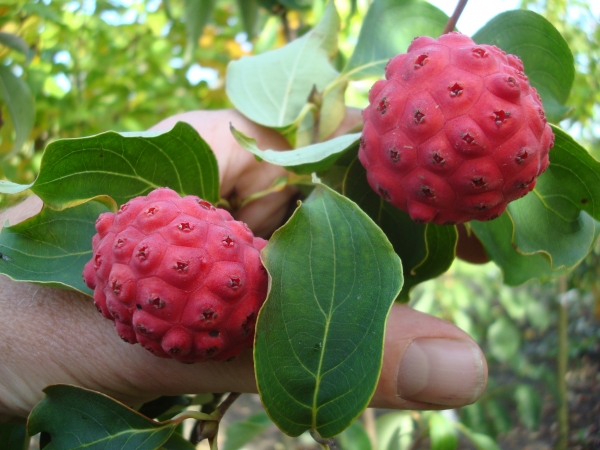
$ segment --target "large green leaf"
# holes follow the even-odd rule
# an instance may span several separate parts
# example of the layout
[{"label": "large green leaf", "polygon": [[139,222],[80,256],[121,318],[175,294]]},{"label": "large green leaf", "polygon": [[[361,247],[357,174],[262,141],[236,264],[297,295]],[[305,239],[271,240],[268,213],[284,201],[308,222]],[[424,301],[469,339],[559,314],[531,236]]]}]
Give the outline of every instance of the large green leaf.
[{"label": "large green leaf", "polygon": [[436,38],[441,34],[448,19],[447,15],[429,3],[421,0],[374,0],[365,16],[355,49],[342,74],[347,78],[355,80],[375,76],[383,76],[385,66],[390,58],[406,51],[410,43],[415,37],[426,35]]},{"label": "large green leaf", "polygon": [[259,6],[256,0],[237,0],[237,5],[248,40],[252,40],[255,36],[257,29],[257,23],[259,10]]},{"label": "large green leaf", "polygon": [[457,239],[456,226],[441,226],[433,224],[418,224],[411,220],[408,214],[388,204],[372,190],[367,181],[366,171],[356,158],[350,165],[346,173],[343,184],[342,192],[358,204],[381,228],[387,236],[402,261],[404,274],[404,284],[398,300],[404,302],[408,301],[410,290],[416,285],[422,282],[436,277],[448,270],[455,257],[455,250]]},{"label": "large green leaf", "polygon": [[172,130],[154,137],[126,137],[113,131],[86,138],[61,140],[50,143],[43,156],[39,176],[31,189],[51,208],[60,209],[76,205],[98,196],[110,196],[119,206],[135,196],[144,195],[156,188],[168,186],[182,195],[197,195],[210,202],[217,202],[219,198],[219,184],[217,162],[212,150],[191,125],[179,121]]},{"label": "large green leaf", "polygon": [[339,26],[339,18],[333,1],[329,3],[321,20],[314,29],[284,47],[261,54],[233,61],[228,65],[226,77],[226,89],[228,97],[240,112],[253,121],[266,126],[276,128],[284,128],[296,122],[307,104],[309,96],[314,86],[320,92],[333,80],[337,77],[337,73],[330,63],[329,58],[337,49],[337,34]]},{"label": "large green leaf", "polygon": [[286,434],[296,436],[307,430],[316,430],[322,437],[331,437],[343,431],[365,408],[374,392],[381,368],[386,318],[402,284],[401,263],[384,234],[353,202],[322,185],[318,185],[309,200],[298,208],[287,224],[276,232],[263,252],[263,259],[272,280],[268,299],[259,313],[254,354],[258,388],[269,416]]},{"label": "large green leaf", "polygon": [[550,22],[538,14],[527,10],[514,10],[497,15],[473,36],[476,43],[495,45],[508,53],[516,54],[523,60],[525,71],[532,85],[537,89],[543,100],[544,107],[550,121],[556,123],[565,115],[569,108],[564,107],[570,93],[574,78],[574,59],[567,43],[562,36]]},{"label": "large green leaf", "polygon": [[345,135],[339,137],[331,140],[306,147],[288,151],[266,150],[259,149],[255,140],[246,136],[231,125],[231,130],[234,137],[241,146],[262,160],[278,165],[283,166],[294,172],[303,174],[325,170],[349,148],[356,145],[360,137],[360,133]]},{"label": "large green leaf", "polygon": [[22,192],[30,188],[33,184],[33,183],[26,185],[22,185],[5,180],[0,180],[0,193],[5,194],[14,194]]},{"label": "large green leaf", "polygon": [[0,45],[2,45],[13,49],[25,55],[29,54],[29,47],[26,41],[20,37],[14,34],[5,32],[0,32]]},{"label": "large green leaf", "polygon": [[44,450],[97,449],[114,448],[118,449],[155,450],[159,448],[187,450],[196,448],[174,432],[179,423],[173,422],[158,423],[147,418],[133,410],[103,394],[69,385],[52,385],[43,390],[47,396],[35,406],[28,419],[28,432],[30,437],[43,431],[50,433],[51,441]]},{"label": "large green leaf", "polygon": [[85,293],[92,293],[82,280],[83,267],[92,256],[92,237],[96,232],[94,224],[100,213],[108,211],[107,207],[98,202],[92,201],[61,211],[56,211],[46,207],[37,215],[16,225],[3,228],[0,233],[0,271],[15,280],[33,282],[62,287],[70,287]]},{"label": "large green leaf", "polygon": [[15,132],[14,144],[11,154],[19,151],[29,136],[33,128],[35,120],[35,100],[27,84],[20,78],[14,75],[9,67],[0,65],[0,92],[9,112]]}]

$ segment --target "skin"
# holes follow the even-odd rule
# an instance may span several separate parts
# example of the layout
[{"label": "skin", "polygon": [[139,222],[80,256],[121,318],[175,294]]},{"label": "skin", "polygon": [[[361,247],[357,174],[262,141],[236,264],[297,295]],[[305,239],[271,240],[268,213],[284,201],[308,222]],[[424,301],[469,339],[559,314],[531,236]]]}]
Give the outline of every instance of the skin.
[{"label": "skin", "polygon": [[[133,407],[163,395],[209,392],[257,392],[251,350],[230,362],[210,362],[188,365],[154,356],[140,346],[127,344],[118,337],[111,322],[99,316],[90,298],[80,293],[13,281],[2,275],[0,279],[0,332],[4,337],[0,340],[0,421],[21,421],[43,397],[43,387],[58,383],[72,384],[103,392]],[[448,322],[413,310],[405,305],[393,305],[386,329],[383,369],[370,406],[397,409],[441,409],[465,405],[474,402],[484,389],[487,378],[487,365],[481,351],[467,334]],[[229,122],[244,133],[257,139],[260,148],[285,149],[289,146],[279,134],[248,121],[234,110],[194,111],[169,118],[152,128],[158,130],[168,130],[180,119],[195,126],[215,151],[219,165],[223,199],[244,198],[270,187],[274,179],[286,174],[282,168],[258,161],[249,153],[240,148],[229,132]],[[259,235],[268,236],[284,221],[296,194],[295,189],[290,187],[254,201],[233,214],[245,222]],[[7,218],[12,225],[37,213],[43,204],[33,195],[17,207],[0,214],[0,226]],[[360,110],[349,110],[336,135],[342,134],[361,123]]]}]

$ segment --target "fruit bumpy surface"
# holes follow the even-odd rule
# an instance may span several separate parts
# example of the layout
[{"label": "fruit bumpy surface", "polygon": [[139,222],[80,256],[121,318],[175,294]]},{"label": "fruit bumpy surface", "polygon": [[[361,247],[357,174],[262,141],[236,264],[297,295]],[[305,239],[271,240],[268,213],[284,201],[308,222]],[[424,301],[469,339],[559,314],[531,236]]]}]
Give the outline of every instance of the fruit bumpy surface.
[{"label": "fruit bumpy surface", "polygon": [[545,171],[549,163],[548,154],[555,138],[547,122],[540,97],[529,82],[520,59],[493,46],[475,44],[472,39],[459,33],[449,33],[438,38],[418,37],[410,45],[407,52],[391,59],[386,68],[385,79],[375,83],[369,94],[369,106],[363,111],[364,125],[358,157],[366,170],[369,184],[386,201],[409,214],[414,221],[423,223],[454,224],[475,220],[491,220],[502,214],[508,203],[525,195],[534,188],[538,176]]},{"label": "fruit bumpy surface", "polygon": [[118,335],[127,342],[140,344],[155,355],[190,363],[208,360],[226,360],[238,355],[246,348],[252,346],[257,314],[266,297],[268,277],[260,259],[260,251],[266,244],[265,240],[255,237],[246,224],[234,220],[228,212],[194,196],[181,197],[169,188],[158,188],[144,197],[137,197],[122,205],[117,213],[102,213],[96,222],[97,233],[93,238],[93,257],[85,266],[83,276],[86,283],[94,292],[94,302],[98,310],[107,318],[114,321]]}]

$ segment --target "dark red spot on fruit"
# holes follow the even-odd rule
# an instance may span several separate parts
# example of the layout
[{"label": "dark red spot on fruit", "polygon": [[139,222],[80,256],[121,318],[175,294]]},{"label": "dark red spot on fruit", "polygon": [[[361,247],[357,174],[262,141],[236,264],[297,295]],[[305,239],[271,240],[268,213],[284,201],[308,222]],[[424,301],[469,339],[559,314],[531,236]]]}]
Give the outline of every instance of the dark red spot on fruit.
[{"label": "dark red spot on fruit", "polygon": [[385,114],[389,105],[389,103],[387,99],[387,97],[383,97],[378,104],[377,109],[382,115]]},{"label": "dark red spot on fruit", "polygon": [[225,248],[226,247],[230,248],[234,246],[234,241],[232,237],[228,235],[222,239],[222,244]]},{"label": "dark red spot on fruit", "polygon": [[535,177],[532,177],[532,178],[526,181],[522,182],[518,184],[518,187],[522,189],[526,188],[534,181]]},{"label": "dark red spot on fruit", "polygon": [[172,347],[169,349],[169,353],[173,355],[177,355],[181,353],[181,349],[177,347]]},{"label": "dark red spot on fruit", "polygon": [[462,94],[463,90],[463,87],[458,83],[453,83],[455,84],[451,86],[448,88],[451,97],[456,97]]},{"label": "dark red spot on fruit", "polygon": [[484,49],[480,47],[477,47],[472,50],[472,53],[475,57],[480,58],[487,57],[487,53]]},{"label": "dark red spot on fruit", "polygon": [[433,164],[443,166],[445,163],[445,159],[441,156],[439,152],[438,153],[437,151],[432,154],[432,160]]},{"label": "dark red spot on fruit", "polygon": [[378,192],[380,196],[384,198],[385,201],[390,202],[391,200],[391,198],[388,191],[382,187],[380,186],[378,186]]},{"label": "dark red spot on fruit", "polygon": [[543,109],[539,108],[538,111],[539,116],[541,120],[542,120],[544,124],[548,121],[547,120],[545,116],[545,111],[544,113]]},{"label": "dark red spot on fruit", "polygon": [[528,149],[522,148],[517,154],[515,157],[515,161],[517,164],[521,164],[528,158],[529,154],[527,150]]},{"label": "dark red spot on fruit", "polygon": [[115,244],[115,248],[121,248],[126,244],[127,240],[123,238],[119,238],[116,242]]},{"label": "dark red spot on fruit", "polygon": [[210,309],[209,307],[202,312],[200,316],[200,320],[203,321],[209,322],[218,318],[218,314]]},{"label": "dark red spot on fruit", "polygon": [[414,122],[418,124],[421,123],[423,123],[425,120],[425,114],[419,110],[416,110],[414,113]]},{"label": "dark red spot on fruit", "polygon": [[209,210],[213,208],[212,204],[209,202],[201,199],[201,200],[198,201],[199,205],[203,208]]},{"label": "dark red spot on fruit", "polygon": [[111,287],[114,295],[119,295],[121,291],[121,284],[119,284],[118,280],[114,280]]},{"label": "dark red spot on fruit", "polygon": [[479,211],[484,211],[490,208],[489,207],[487,204],[486,204],[482,202],[475,205],[474,208]]},{"label": "dark red spot on fruit", "polygon": [[493,113],[493,119],[497,125],[500,125],[504,123],[510,116],[511,115],[510,111],[499,110],[495,110]]},{"label": "dark red spot on fruit", "polygon": [[136,304],[136,308],[139,310],[142,310],[142,305],[140,304]]},{"label": "dark red spot on fruit", "polygon": [[137,324],[135,328],[136,332],[138,332],[142,334],[151,334],[151,330],[150,332],[143,324]]},{"label": "dark red spot on fruit", "polygon": [[461,136],[463,141],[468,144],[473,144],[475,143],[475,139],[474,138],[471,134],[467,132],[468,133],[463,133]]},{"label": "dark red spot on fruit", "polygon": [[119,214],[125,211],[129,206],[129,204],[128,203],[124,203],[126,204],[121,205],[117,213],[118,214]]},{"label": "dark red spot on fruit", "polygon": [[183,222],[178,224],[178,229],[182,231],[187,232],[191,231],[192,228],[188,222]]},{"label": "dark red spot on fruit", "polygon": [[487,183],[483,177],[476,177],[472,179],[472,185],[476,188],[482,188],[488,185],[487,184]]},{"label": "dark red spot on fruit", "polygon": [[102,261],[100,253],[97,253],[94,258],[94,268],[97,269],[99,268],[102,262]]},{"label": "dark red spot on fruit", "polygon": [[421,54],[423,55],[419,55],[415,61],[414,65],[414,69],[419,69],[419,68],[424,66],[428,61],[428,55],[426,54]]},{"label": "dark red spot on fruit", "polygon": [[509,76],[506,81],[509,86],[511,87],[515,87],[517,86],[517,82],[514,77]]},{"label": "dark red spot on fruit", "polygon": [[236,276],[231,276],[233,277],[230,277],[228,282],[228,286],[235,291],[236,290],[237,290],[241,287],[242,283],[241,279],[240,278]]},{"label": "dark red spot on fruit", "polygon": [[173,268],[179,273],[187,273],[188,269],[189,262],[185,261],[178,261],[174,264]]},{"label": "dark red spot on fruit", "polygon": [[214,346],[206,349],[206,354],[207,356],[211,356],[217,352],[219,350],[218,347]]},{"label": "dark red spot on fruit", "polygon": [[365,147],[365,141],[363,137],[362,136],[359,140],[359,147],[364,149]]},{"label": "dark red spot on fruit", "polygon": [[137,252],[136,257],[143,261],[144,260],[146,260],[148,251],[148,246],[143,246],[138,249],[138,254]]},{"label": "dark red spot on fruit", "polygon": [[435,197],[435,193],[429,186],[423,185],[420,190],[422,195],[430,199],[436,198]]},{"label": "dark red spot on fruit", "polygon": [[154,308],[159,309],[164,307],[165,306],[165,302],[157,296],[155,296],[148,299],[148,304],[152,305]]},{"label": "dark red spot on fruit", "polygon": [[396,163],[398,162],[400,158],[400,154],[398,150],[394,147],[389,150],[389,155],[392,162]]},{"label": "dark red spot on fruit", "polygon": [[154,215],[157,211],[157,208],[155,207],[151,207],[146,210],[146,215],[150,216]]},{"label": "dark red spot on fruit", "polygon": [[214,337],[218,337],[220,333],[218,330],[212,330],[208,332],[209,336]]}]

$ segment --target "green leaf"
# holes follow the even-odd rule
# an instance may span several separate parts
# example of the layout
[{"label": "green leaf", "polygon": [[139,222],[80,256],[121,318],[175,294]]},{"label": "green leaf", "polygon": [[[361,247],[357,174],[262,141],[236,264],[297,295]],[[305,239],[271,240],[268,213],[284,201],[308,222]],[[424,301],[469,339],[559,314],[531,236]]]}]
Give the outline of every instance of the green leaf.
[{"label": "green leaf", "polygon": [[431,414],[429,421],[429,432],[431,443],[431,450],[455,450],[458,446],[458,439],[454,425],[451,421],[440,413],[435,412]]},{"label": "green leaf", "polygon": [[265,412],[259,412],[254,414],[242,421],[237,421],[227,426],[225,434],[225,441],[222,450],[237,450],[243,447],[268,428],[273,425],[273,423]]},{"label": "green leaf", "polygon": [[285,226],[276,231],[263,253],[263,260],[272,280],[268,298],[259,314],[254,351],[257,380],[262,402],[271,418],[283,432],[295,437],[307,430],[315,430],[324,438],[335,436],[351,424],[368,404],[374,392],[381,368],[385,324],[392,304],[402,285],[401,263],[384,234],[354,203],[323,185],[317,185],[308,201],[300,206]]},{"label": "green leaf", "polygon": [[404,302],[408,301],[410,290],[416,285],[422,282],[436,277],[448,270],[455,258],[455,249],[458,235],[455,226],[443,226],[432,224],[418,224],[411,220],[408,214],[388,204],[372,190],[367,181],[365,170],[357,158],[349,166],[344,181],[342,190],[343,194],[355,201],[384,232],[392,244],[396,253],[400,256],[403,266],[404,284],[398,300]]},{"label": "green leaf", "polygon": [[22,185],[5,180],[0,180],[0,193],[5,194],[16,194],[24,191],[30,188],[33,184],[33,183],[26,185]]},{"label": "green leaf", "polygon": [[50,433],[51,441],[44,450],[61,450],[90,448],[129,448],[155,450],[163,445],[165,449],[195,449],[192,444],[183,440],[179,435],[173,433],[179,423],[173,422],[158,423],[146,418],[133,410],[103,394],[73,386],[63,385],[52,385],[43,390],[47,396],[36,405],[29,417],[27,426],[29,435],[32,436],[43,431]]},{"label": "green leaf", "polygon": [[41,164],[40,174],[31,189],[49,206],[55,209],[67,208],[99,196],[110,196],[119,206],[136,196],[145,195],[155,188],[168,186],[182,195],[196,195],[212,203],[219,201],[219,187],[217,161],[211,149],[191,125],[179,121],[172,130],[154,137],[125,137],[113,131],[86,138],[58,140],[51,143],[45,151]]},{"label": "green leaf", "polygon": [[11,155],[19,151],[29,136],[33,128],[35,120],[35,100],[27,84],[20,78],[15,76],[9,68],[0,64],[0,91],[10,114],[15,131],[15,136],[13,148]]},{"label": "green leaf", "polygon": [[537,430],[540,423],[542,402],[539,395],[534,388],[526,384],[519,384],[514,391],[514,398],[516,402],[520,420],[529,430]]},{"label": "green leaf", "polygon": [[61,211],[56,211],[45,207],[38,215],[12,226],[3,228],[0,233],[0,271],[17,281],[28,281],[60,287],[69,287],[90,295],[91,291],[82,280],[83,266],[92,258],[92,236],[96,233],[95,222],[99,215],[108,210],[106,206],[98,202],[90,201],[79,206]]},{"label": "green leaf", "polygon": [[42,18],[57,24],[62,24],[63,23],[61,15],[57,11],[46,5],[42,3],[33,3],[27,2],[22,6],[22,11],[27,13],[36,15]]},{"label": "green leaf", "polygon": [[454,424],[475,446],[477,450],[500,450],[500,448],[493,438],[485,434],[475,432],[471,430],[465,426],[460,421]]},{"label": "green leaf", "polygon": [[285,6],[286,8],[294,10],[303,10],[310,9],[312,6],[313,0],[278,0],[281,4]]},{"label": "green leaf", "polygon": [[441,34],[448,19],[447,15],[429,3],[421,0],[374,0],[365,16],[355,49],[342,74],[349,79],[354,80],[383,75],[385,66],[390,58],[406,51],[414,37],[427,35],[436,38]]},{"label": "green leaf", "polygon": [[185,0],[185,14],[184,19],[187,37],[186,50],[184,58],[186,62],[191,62],[193,58],[193,54],[197,47],[199,38],[202,34],[204,28],[211,17],[217,0]]},{"label": "green leaf", "polygon": [[229,64],[226,75],[226,90],[229,98],[236,108],[252,121],[273,128],[284,128],[296,122],[307,103],[314,86],[320,92],[339,75],[328,61],[337,48],[337,32],[339,28],[339,18],[333,1],[329,3],[323,17],[314,29],[284,47],[254,56],[242,58]]},{"label": "green leaf", "polygon": [[520,346],[520,332],[518,328],[510,319],[505,316],[502,316],[495,321],[488,329],[487,337],[490,351],[495,358],[502,362],[507,362],[515,356]]},{"label": "green leaf", "polygon": [[258,18],[259,8],[258,4],[256,0],[237,0],[237,4],[245,31],[248,37],[248,40],[251,40],[255,37],[257,29],[257,22]]},{"label": "green leaf", "polygon": [[230,126],[231,132],[238,143],[244,148],[249,151],[262,160],[278,165],[286,167],[290,171],[303,174],[327,169],[348,149],[356,145],[360,137],[360,133],[341,136],[331,140],[306,147],[288,151],[266,150],[258,149],[256,140],[246,136],[232,126]]},{"label": "green leaf", "polygon": [[339,444],[339,448],[346,450],[372,450],[370,438],[360,420],[355,421],[346,429],[342,433],[335,437],[336,442]]},{"label": "green leaf", "polygon": [[376,420],[376,434],[378,443],[377,448],[383,450],[408,450],[413,442],[412,436],[414,431],[415,425],[410,413],[405,411],[394,411],[379,416]]},{"label": "green leaf", "polygon": [[25,425],[17,424],[12,424],[2,423],[0,426],[0,442],[2,445],[3,450],[27,450],[29,447],[29,443],[30,439],[26,439],[26,429]]},{"label": "green leaf", "polygon": [[14,34],[5,32],[0,32],[0,45],[6,46],[23,54],[26,55],[29,53],[29,47],[24,39]]},{"label": "green leaf", "polygon": [[513,245],[514,223],[510,215],[506,212],[497,219],[487,222],[472,221],[470,224],[476,235],[482,243],[491,260],[502,269],[505,283],[511,286],[516,286],[524,283],[532,279],[537,279],[543,282],[565,273],[565,270],[553,270],[547,255],[540,253],[525,255],[519,252]]},{"label": "green leaf", "polygon": [[551,122],[558,123],[568,110],[564,106],[569,96],[575,75],[574,64],[574,59],[567,43],[562,36],[550,22],[535,12],[524,10],[506,11],[496,16],[491,20],[472,37],[476,43],[495,45],[508,53],[514,54],[520,57],[524,63],[525,71],[531,83],[535,87],[542,98],[546,114]]}]

